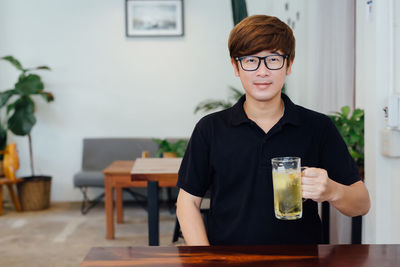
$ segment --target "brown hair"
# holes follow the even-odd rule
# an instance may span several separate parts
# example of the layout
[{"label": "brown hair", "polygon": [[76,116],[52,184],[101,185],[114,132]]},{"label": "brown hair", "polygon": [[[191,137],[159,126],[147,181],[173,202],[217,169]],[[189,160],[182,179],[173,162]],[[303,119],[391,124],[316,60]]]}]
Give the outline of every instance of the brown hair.
[{"label": "brown hair", "polygon": [[229,37],[228,46],[231,58],[239,57],[254,54],[266,50],[277,51],[279,50],[288,56],[287,64],[294,60],[295,52],[295,40],[292,29],[286,24],[276,17],[264,15],[254,15],[244,19],[233,28]]}]

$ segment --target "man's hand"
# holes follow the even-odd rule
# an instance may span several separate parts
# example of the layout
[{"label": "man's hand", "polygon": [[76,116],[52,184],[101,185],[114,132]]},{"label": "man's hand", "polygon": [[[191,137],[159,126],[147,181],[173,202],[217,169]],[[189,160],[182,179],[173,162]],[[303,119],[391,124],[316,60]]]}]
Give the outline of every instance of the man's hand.
[{"label": "man's hand", "polygon": [[302,173],[302,196],[306,199],[311,199],[317,202],[327,201],[342,213],[348,216],[355,216],[364,215],[369,211],[370,205],[369,193],[363,182],[359,181],[347,186],[334,181],[329,178],[326,170],[318,168],[306,168]]},{"label": "man's hand", "polygon": [[306,168],[302,173],[302,194],[303,198],[307,199],[311,199],[317,202],[332,201],[336,199],[340,193],[340,189],[336,185],[336,183],[329,178],[326,170],[318,168]]}]

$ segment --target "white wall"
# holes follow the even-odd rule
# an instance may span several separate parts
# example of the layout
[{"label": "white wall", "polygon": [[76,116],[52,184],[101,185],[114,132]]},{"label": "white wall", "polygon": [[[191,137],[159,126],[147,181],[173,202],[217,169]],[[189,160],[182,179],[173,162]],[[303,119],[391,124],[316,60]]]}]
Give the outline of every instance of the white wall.
[{"label": "white wall", "polygon": [[[397,23],[395,30],[396,34],[395,53],[398,57],[399,37],[399,21],[400,13],[398,1],[394,0],[395,10],[390,7],[390,1],[373,1],[371,16],[367,15],[366,1],[357,0],[357,17],[356,68],[356,105],[365,109],[365,181],[371,195],[371,211],[364,217],[363,232],[364,243],[400,243],[400,211],[398,205],[400,198],[398,191],[400,187],[400,159],[383,157],[380,152],[380,140],[379,131],[385,127],[383,109],[386,105],[390,82],[389,78],[390,60],[394,55],[390,53],[389,35],[392,24],[390,11],[392,12]],[[400,76],[398,59],[395,63],[395,77]],[[396,86],[400,86],[397,78]]]},{"label": "white wall", "polygon": [[[80,169],[82,142],[83,137],[187,137],[202,114],[193,115],[194,106],[206,98],[226,99],[229,85],[239,87],[240,83],[234,75],[231,68],[227,46],[228,35],[233,25],[230,1],[196,0],[185,0],[184,10],[185,18],[185,35],[181,37],[147,38],[125,38],[124,5],[125,1],[95,0],[80,1],[42,0],[29,1],[1,0],[0,5],[0,56],[11,54],[21,61],[25,68],[45,64],[52,68],[51,72],[41,72],[46,88],[55,95],[55,102],[48,104],[37,98],[37,123],[32,132],[37,173],[53,175],[52,201],[81,200],[81,193],[73,187],[72,175]],[[17,140],[21,164],[19,175],[30,175],[27,139],[10,135],[10,140]],[[18,75],[7,62],[0,60],[0,90],[11,88]]]}]

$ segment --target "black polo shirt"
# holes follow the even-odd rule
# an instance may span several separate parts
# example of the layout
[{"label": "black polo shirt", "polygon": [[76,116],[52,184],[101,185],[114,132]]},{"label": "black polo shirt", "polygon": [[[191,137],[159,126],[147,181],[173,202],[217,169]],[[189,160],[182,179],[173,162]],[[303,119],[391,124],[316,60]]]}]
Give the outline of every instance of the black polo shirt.
[{"label": "black polo shirt", "polygon": [[243,106],[245,95],[231,108],[205,116],[197,123],[191,137],[179,171],[178,187],[193,195],[203,197],[207,190],[211,190],[211,203],[208,221],[208,237],[211,245],[268,244],[313,244],[321,242],[321,225],[316,201],[308,200],[303,203],[303,214],[301,219],[289,221],[276,219],[274,214],[271,158],[286,156],[300,157],[302,166],[324,168],[330,178],[342,184],[349,185],[360,180],[357,167],[339,133],[329,117],[294,104],[286,95],[282,94],[285,110],[283,117],[266,133],[246,116]]}]

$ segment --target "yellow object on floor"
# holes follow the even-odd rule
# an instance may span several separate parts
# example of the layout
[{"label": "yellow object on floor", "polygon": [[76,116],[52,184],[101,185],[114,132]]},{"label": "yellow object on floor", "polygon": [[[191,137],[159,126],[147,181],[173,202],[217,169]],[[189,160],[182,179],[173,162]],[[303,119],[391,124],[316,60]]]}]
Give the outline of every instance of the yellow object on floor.
[{"label": "yellow object on floor", "polygon": [[15,208],[18,211],[22,211],[21,205],[15,190],[14,189],[14,185],[18,183],[23,181],[23,179],[18,179],[16,176],[16,172],[19,168],[19,162],[17,149],[15,143],[11,143],[6,146],[5,150],[1,152],[3,155],[3,159],[4,177],[0,177],[0,216],[3,212],[3,202],[2,185],[6,185],[9,191],[9,193]]}]

